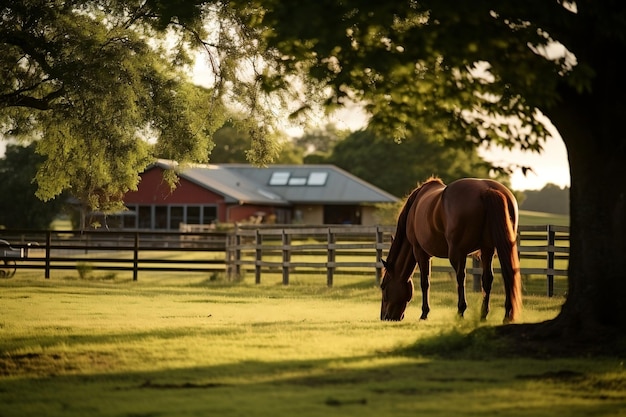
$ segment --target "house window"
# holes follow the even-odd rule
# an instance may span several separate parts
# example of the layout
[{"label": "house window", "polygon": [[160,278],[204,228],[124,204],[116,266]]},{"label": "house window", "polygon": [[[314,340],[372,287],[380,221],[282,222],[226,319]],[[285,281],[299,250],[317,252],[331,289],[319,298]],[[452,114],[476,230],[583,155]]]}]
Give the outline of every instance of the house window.
[{"label": "house window", "polygon": [[205,224],[211,224],[216,222],[217,220],[217,207],[215,206],[203,206],[203,214],[202,223]]},{"label": "house window", "polygon": [[199,206],[188,206],[187,209],[186,223],[189,224],[202,224],[201,221],[201,207]]},{"label": "house window", "polygon": [[167,219],[168,217],[168,206],[155,206],[154,211],[155,215],[154,216],[154,229],[167,229],[168,225]]},{"label": "house window", "polygon": [[170,206],[170,212],[169,229],[174,230],[179,229],[180,223],[184,223],[185,206]]},{"label": "house window", "polygon": [[152,205],[139,206],[129,205],[129,211],[124,213],[123,218],[123,227],[128,229],[169,230],[179,230],[180,223],[195,224],[213,224],[217,219],[217,206],[212,205],[208,206],[193,205],[189,206],[182,205],[170,206],[165,205],[151,206]]},{"label": "house window", "polygon": [[152,206],[138,206],[138,229],[152,229]]}]

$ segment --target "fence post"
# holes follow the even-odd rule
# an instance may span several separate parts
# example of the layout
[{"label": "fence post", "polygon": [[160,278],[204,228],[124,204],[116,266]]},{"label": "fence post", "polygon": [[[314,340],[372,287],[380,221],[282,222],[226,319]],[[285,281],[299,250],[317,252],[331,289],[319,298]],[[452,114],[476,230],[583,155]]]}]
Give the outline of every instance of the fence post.
[{"label": "fence post", "polygon": [[287,234],[285,228],[282,231],[282,242],[283,264],[282,268],[283,278],[283,285],[289,285],[289,271],[290,265],[289,267],[290,259],[290,235]]},{"label": "fence post", "polygon": [[333,284],[335,266],[336,252],[336,246],[335,244],[336,240],[336,235],[332,232],[331,228],[328,228],[327,235],[328,254],[327,255],[327,286],[332,288]]},{"label": "fence post", "polygon": [[133,281],[137,281],[138,269],[138,263],[139,241],[139,232],[135,232],[134,234],[133,265]]},{"label": "fence post", "polygon": [[51,260],[51,249],[52,237],[52,233],[49,229],[46,232],[46,241],[45,262],[45,279],[49,279],[50,278]]},{"label": "fence post", "polygon": [[556,233],[553,229],[551,225],[547,225],[547,267],[548,271],[547,276],[547,296],[552,297],[554,293],[554,272],[555,250]]},{"label": "fence post", "polygon": [[255,284],[261,284],[261,276],[262,254],[262,236],[259,229],[257,228],[255,238]]},{"label": "fence post", "polygon": [[375,260],[376,264],[376,281],[378,285],[381,283],[382,275],[382,268],[380,265],[383,255],[384,232],[382,230],[380,225],[378,225],[376,231],[376,256]]},{"label": "fence post", "polygon": [[241,263],[240,265],[241,257],[241,244],[242,238],[239,232],[239,227],[240,226],[236,225],[235,230],[235,239],[234,246],[235,244],[234,257],[234,278],[236,279],[240,278],[241,274]]},{"label": "fence post", "polygon": [[228,280],[233,281],[236,277],[236,246],[238,230],[238,225],[235,225],[234,230],[227,233],[226,240],[226,252],[225,256],[226,260],[226,272]]}]

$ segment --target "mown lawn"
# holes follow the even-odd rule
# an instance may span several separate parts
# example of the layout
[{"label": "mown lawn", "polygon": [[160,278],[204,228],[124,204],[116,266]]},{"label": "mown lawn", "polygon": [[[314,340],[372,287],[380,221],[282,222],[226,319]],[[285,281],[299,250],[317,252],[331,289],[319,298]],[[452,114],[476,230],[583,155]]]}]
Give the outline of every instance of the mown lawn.
[{"label": "mown lawn", "polygon": [[[480,294],[469,293],[470,308],[464,320],[456,319],[454,284],[447,275],[436,276],[433,282],[432,311],[428,321],[419,322],[419,301],[410,306],[404,323],[387,323],[378,321],[380,294],[372,278],[338,277],[333,288],[326,287],[324,277],[295,277],[289,286],[280,285],[280,278],[266,280],[259,286],[247,281],[232,283],[196,276],[152,276],[136,282],[127,279],[83,280],[57,274],[47,281],[33,273],[0,282],[0,416],[275,416],[452,416],[490,415],[507,416],[619,416],[626,410],[626,373],[622,357],[537,357],[534,351],[526,357],[498,357],[488,337],[468,339],[464,336],[479,326],[499,326],[503,315],[501,290],[498,286],[487,323],[478,322]],[[526,296],[523,320],[532,323],[556,316],[562,297]]]}]

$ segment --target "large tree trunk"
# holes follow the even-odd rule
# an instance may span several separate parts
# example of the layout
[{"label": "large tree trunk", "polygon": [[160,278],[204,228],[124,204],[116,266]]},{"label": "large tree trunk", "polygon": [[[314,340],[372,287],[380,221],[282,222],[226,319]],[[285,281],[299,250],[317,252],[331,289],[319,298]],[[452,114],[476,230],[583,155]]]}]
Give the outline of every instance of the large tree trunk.
[{"label": "large tree trunk", "polygon": [[621,96],[625,90],[626,84],[619,71],[610,71],[614,64],[608,66],[606,71],[598,73],[591,95],[581,94],[570,89],[562,92],[563,102],[548,115],[562,136],[567,148],[571,175],[570,212],[569,291],[561,312],[556,319],[539,327],[549,331],[550,335],[571,339],[586,340],[597,343],[597,337],[602,335],[605,340],[626,334],[626,135],[624,128],[626,109]]}]

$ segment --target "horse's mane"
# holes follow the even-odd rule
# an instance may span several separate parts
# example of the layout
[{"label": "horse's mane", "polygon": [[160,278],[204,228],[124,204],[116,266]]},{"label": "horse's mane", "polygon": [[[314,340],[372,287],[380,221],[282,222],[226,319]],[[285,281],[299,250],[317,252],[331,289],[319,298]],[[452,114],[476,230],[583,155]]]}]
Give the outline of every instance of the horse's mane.
[{"label": "horse's mane", "polygon": [[389,258],[395,259],[406,238],[406,226],[409,212],[417,197],[422,188],[432,183],[443,184],[443,181],[437,177],[432,176],[425,181],[417,186],[409,195],[398,216],[396,232],[389,252]]}]

